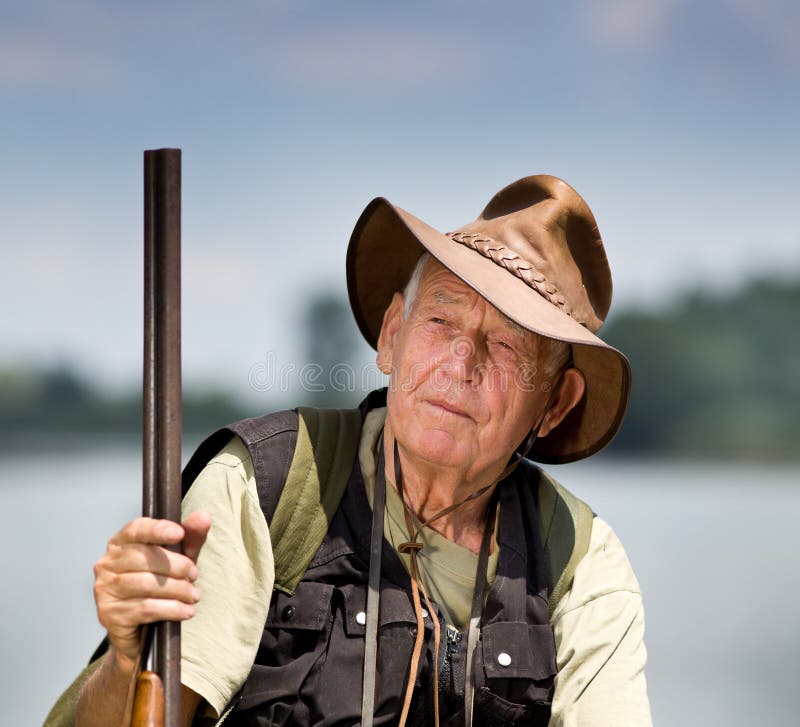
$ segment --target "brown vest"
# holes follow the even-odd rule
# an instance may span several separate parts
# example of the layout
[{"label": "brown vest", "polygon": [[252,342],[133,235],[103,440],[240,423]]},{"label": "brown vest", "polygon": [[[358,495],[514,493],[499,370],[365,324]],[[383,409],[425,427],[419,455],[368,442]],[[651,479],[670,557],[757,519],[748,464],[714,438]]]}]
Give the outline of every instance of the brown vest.
[{"label": "brown vest", "polygon": [[[357,457],[348,484],[327,534],[293,596],[274,591],[254,666],[225,723],[227,727],[281,725],[358,725],[360,713],[371,514]],[[475,726],[514,725],[548,725],[556,669],[554,636],[548,619],[547,594],[535,499],[538,469],[525,461],[498,489],[500,516],[497,538],[500,546],[497,574],[484,606],[480,640],[475,651]],[[396,725],[402,704],[416,628],[408,574],[395,550],[384,540],[374,725]],[[287,475],[297,437],[297,412],[283,412],[237,423],[207,439],[183,473],[189,482],[234,432],[243,440],[253,460],[259,497],[268,524],[271,520]],[[451,631],[441,648],[439,669],[434,671],[432,616],[440,618],[438,612],[426,618],[426,643],[415,680],[416,688],[409,725],[432,724],[432,680],[438,670],[440,687],[441,725],[462,725],[466,637]],[[362,403],[362,412],[382,404],[379,391]]]}]

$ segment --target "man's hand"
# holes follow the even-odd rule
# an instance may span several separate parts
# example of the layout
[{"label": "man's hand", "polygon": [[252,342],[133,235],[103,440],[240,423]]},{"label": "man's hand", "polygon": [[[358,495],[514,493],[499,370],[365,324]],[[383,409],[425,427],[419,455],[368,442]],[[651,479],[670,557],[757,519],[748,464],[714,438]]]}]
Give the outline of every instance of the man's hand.
[{"label": "man's hand", "polygon": [[[141,625],[158,621],[183,621],[194,615],[200,592],[194,583],[198,575],[196,561],[211,524],[209,514],[195,511],[180,524],[169,521],[139,518],[128,523],[109,540],[107,551],[94,566],[95,579],[94,594],[99,621],[106,628],[118,666],[130,674],[138,656]],[[184,554],[172,552],[162,547],[182,543]]]},{"label": "man's hand", "polygon": [[[99,619],[108,632],[111,646],[100,665],[83,686],[77,701],[75,727],[105,727],[122,723],[128,690],[138,657],[141,626],[150,622],[166,620],[182,621],[192,617],[200,594],[194,583],[198,575],[196,561],[211,525],[210,515],[199,511],[191,514],[179,525],[170,521],[139,518],[128,523],[109,540],[106,554],[95,563],[94,595]],[[190,726],[201,697],[184,686],[183,691],[183,723]],[[163,547],[182,543],[184,554],[174,553]]]}]

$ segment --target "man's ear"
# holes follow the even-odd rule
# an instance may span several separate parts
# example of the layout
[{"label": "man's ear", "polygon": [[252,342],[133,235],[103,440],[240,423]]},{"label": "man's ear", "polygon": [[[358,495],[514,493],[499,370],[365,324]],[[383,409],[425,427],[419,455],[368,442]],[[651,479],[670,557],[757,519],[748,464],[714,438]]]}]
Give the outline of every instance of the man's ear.
[{"label": "man's ear", "polygon": [[563,373],[558,389],[550,406],[544,417],[538,436],[543,437],[558,426],[567,415],[581,400],[585,392],[586,384],[584,374],[577,368],[571,367]]},{"label": "man's ear", "polygon": [[380,371],[388,375],[391,371],[394,345],[394,338],[403,320],[405,302],[402,293],[396,292],[393,297],[391,303],[385,311],[378,339],[376,362]]}]

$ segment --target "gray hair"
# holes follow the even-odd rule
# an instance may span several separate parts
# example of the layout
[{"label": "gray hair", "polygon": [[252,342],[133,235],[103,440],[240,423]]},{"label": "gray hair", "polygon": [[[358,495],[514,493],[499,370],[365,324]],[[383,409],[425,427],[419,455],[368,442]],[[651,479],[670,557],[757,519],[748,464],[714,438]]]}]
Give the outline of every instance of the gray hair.
[{"label": "gray hair", "polygon": [[426,251],[419,258],[405,287],[403,292],[404,300],[404,319],[409,316],[417,297],[420,282],[426,265],[433,255]]},{"label": "gray hair", "polygon": [[[538,335],[541,343],[541,365],[544,370],[545,375],[550,376],[560,371],[572,359],[572,350],[570,345],[562,341],[544,336]],[[407,319],[412,310],[418,294],[419,286],[427,263],[434,258],[429,252],[425,251],[418,260],[403,291],[404,301],[404,308],[403,317]]]}]

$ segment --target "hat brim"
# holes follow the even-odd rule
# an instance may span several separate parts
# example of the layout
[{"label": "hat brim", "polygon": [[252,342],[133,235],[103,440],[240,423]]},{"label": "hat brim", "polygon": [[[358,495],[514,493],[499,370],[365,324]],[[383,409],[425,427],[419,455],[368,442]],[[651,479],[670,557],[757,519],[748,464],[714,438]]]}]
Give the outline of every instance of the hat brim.
[{"label": "hat brim", "polygon": [[395,292],[403,290],[419,257],[426,251],[512,320],[525,328],[541,335],[572,344],[574,365],[582,371],[587,383],[585,396],[557,428],[537,441],[529,455],[533,459],[547,463],[564,463],[585,458],[603,448],[618,431],[628,405],[631,377],[630,365],[626,357],[530,288],[527,284],[479,253],[457,242],[384,198],[376,198],[366,208],[356,223],[347,252],[347,278],[350,301],[357,324],[368,343],[375,348],[384,314]]}]

